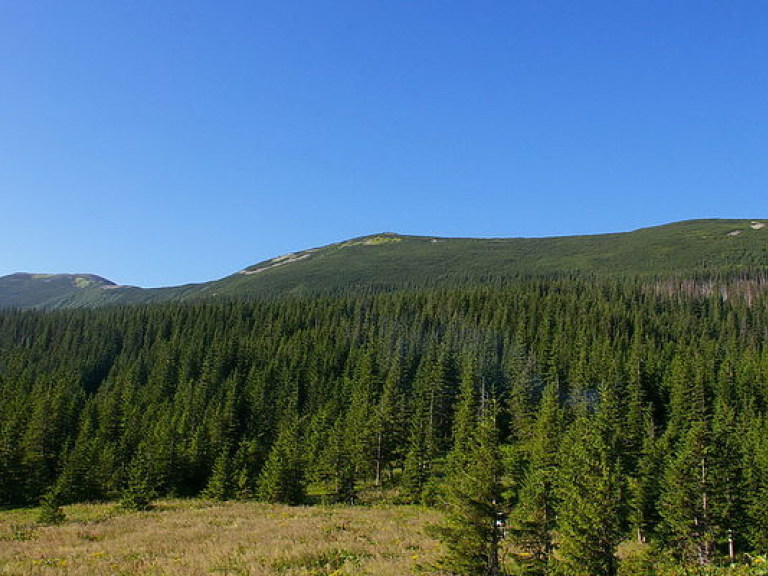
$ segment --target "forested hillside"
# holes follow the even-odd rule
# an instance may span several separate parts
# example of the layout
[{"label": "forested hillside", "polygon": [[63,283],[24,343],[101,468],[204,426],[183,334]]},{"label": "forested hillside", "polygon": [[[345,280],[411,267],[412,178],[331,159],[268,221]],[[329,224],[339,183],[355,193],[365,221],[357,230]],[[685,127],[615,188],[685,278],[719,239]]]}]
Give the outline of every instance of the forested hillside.
[{"label": "forested hillside", "polygon": [[401,502],[424,502],[446,508],[448,521],[439,531],[447,545],[443,568],[473,575],[493,561],[503,539],[504,561],[538,573],[580,575],[615,574],[621,559],[623,574],[648,574],[653,562],[714,563],[728,557],[730,536],[737,555],[768,551],[768,299],[757,284],[736,280],[727,285],[575,277],[519,280],[499,286],[401,291],[377,295],[122,307],[48,312],[12,311],[0,312],[0,505],[22,506],[53,499],[60,503],[136,496],[199,495],[220,499],[251,498],[294,504],[310,500],[355,502],[358,490],[379,486]]},{"label": "forested hillside", "polygon": [[626,276],[670,279],[720,279],[740,276],[764,280],[768,262],[768,228],[762,220],[687,220],[686,221],[621,233],[543,238],[446,238],[385,233],[362,237],[271,258],[223,278],[198,284],[148,289],[131,286],[118,286],[100,277],[89,275],[14,274],[0,278],[0,308],[76,308],[135,303],[195,302],[204,300],[373,294],[388,291],[470,288],[478,284],[503,286],[520,278],[539,277],[565,277],[576,274],[616,278]]}]

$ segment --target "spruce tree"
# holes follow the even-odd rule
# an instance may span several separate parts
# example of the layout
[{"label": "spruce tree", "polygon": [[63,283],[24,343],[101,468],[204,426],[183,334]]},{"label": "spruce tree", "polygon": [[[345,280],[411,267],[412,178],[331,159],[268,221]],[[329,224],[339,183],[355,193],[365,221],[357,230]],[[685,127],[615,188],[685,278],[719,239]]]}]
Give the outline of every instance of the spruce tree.
[{"label": "spruce tree", "polygon": [[660,520],[657,505],[660,488],[660,479],[663,468],[663,446],[655,436],[655,430],[649,421],[648,429],[644,435],[641,451],[636,461],[634,474],[627,477],[627,484],[629,515],[628,520],[634,536],[639,543],[646,543],[654,532]]},{"label": "spruce tree", "polygon": [[37,520],[38,523],[44,525],[53,525],[60,524],[65,521],[66,516],[61,507],[61,503],[59,495],[55,489],[51,489],[41,498],[40,509]]},{"label": "spruce tree", "polygon": [[571,427],[562,446],[557,481],[558,502],[557,506],[558,560],[559,571],[570,576],[612,576],[616,573],[615,550],[621,538],[621,512],[622,494],[619,462],[594,417],[581,416]]},{"label": "spruce tree", "polygon": [[418,502],[422,500],[425,488],[430,475],[432,459],[427,438],[426,423],[423,415],[418,412],[412,420],[409,440],[404,461],[401,483],[401,492],[405,500],[411,502]]},{"label": "spruce tree", "polygon": [[556,525],[556,515],[557,497],[555,489],[560,443],[562,439],[563,417],[559,396],[559,386],[556,380],[549,383],[545,389],[533,429],[531,439],[527,447],[529,463],[519,493],[518,502],[510,514],[510,532],[517,546],[530,555],[533,570],[542,572],[548,563],[553,549],[553,538]]},{"label": "spruce tree", "polygon": [[152,509],[152,502],[156,495],[151,476],[149,462],[144,456],[138,455],[131,463],[128,469],[123,489],[120,495],[119,503],[122,508],[131,511],[144,511]]},{"label": "spruce tree", "polygon": [[[471,429],[467,426],[470,420],[469,414],[463,413],[464,422],[458,426],[456,446],[449,457],[449,470],[446,478],[444,502],[446,513],[445,523],[434,530],[443,543],[445,552],[436,565],[444,572],[464,576],[500,576],[502,572],[499,556],[499,547],[505,510],[502,492],[502,474],[498,441],[497,409],[495,399],[481,399],[480,415],[473,415],[474,425]],[[475,400],[470,398],[470,387],[463,386],[462,408],[468,408]]]},{"label": "spruce tree", "polygon": [[[369,477],[374,470],[377,452],[376,443],[375,403],[378,387],[378,379],[376,372],[374,357],[372,351],[366,351],[355,367],[351,384],[349,403],[344,424],[344,437],[342,441],[346,448],[348,459],[352,469],[353,482]],[[353,494],[350,499],[355,499]]]},{"label": "spruce tree", "polygon": [[228,500],[233,494],[233,483],[232,460],[229,446],[225,445],[220,452],[214,463],[211,475],[205,489],[201,494],[204,498],[208,498],[216,500]]},{"label": "spruce tree", "polygon": [[258,492],[260,498],[268,502],[290,504],[294,505],[301,504],[305,498],[305,473],[300,441],[299,420],[295,413],[291,412],[284,417],[279,433],[265,464],[260,476]]},{"label": "spruce tree", "polygon": [[375,448],[375,461],[374,482],[376,486],[381,487],[383,482],[383,474],[386,469],[391,467],[401,449],[404,435],[404,404],[401,387],[402,374],[401,357],[397,354],[385,380],[380,398],[374,410],[372,426]]},{"label": "spruce tree", "polygon": [[15,414],[0,422],[0,506],[19,504],[25,501],[26,497],[24,493],[24,469],[22,463],[22,456],[19,444],[19,434],[16,428],[18,427],[19,415]]},{"label": "spruce tree", "polygon": [[763,417],[750,422],[746,440],[744,444],[743,466],[745,477],[745,499],[747,536],[753,549],[758,550],[768,550],[768,422]]},{"label": "spruce tree", "polygon": [[708,564],[712,561],[714,548],[713,518],[711,500],[710,438],[706,422],[699,422],[692,426],[678,444],[664,474],[659,506],[660,513],[664,521],[664,529],[666,538],[676,551],[681,559],[688,562],[695,562],[701,565]]}]

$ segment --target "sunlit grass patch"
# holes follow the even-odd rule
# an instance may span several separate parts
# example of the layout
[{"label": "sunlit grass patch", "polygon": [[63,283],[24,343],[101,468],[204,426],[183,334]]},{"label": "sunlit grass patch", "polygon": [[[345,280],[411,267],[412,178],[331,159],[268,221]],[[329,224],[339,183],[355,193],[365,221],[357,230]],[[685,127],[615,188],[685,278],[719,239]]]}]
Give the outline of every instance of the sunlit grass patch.
[{"label": "sunlit grass patch", "polygon": [[216,502],[201,500],[161,500],[151,512],[128,513],[111,503],[65,506],[66,521],[58,526],[40,526],[35,523],[36,508],[0,512],[0,574],[19,576],[43,574],[60,574],[84,576],[129,575],[162,575],[166,576],[206,574],[232,576],[282,575],[287,576],[403,576],[414,572],[418,563],[427,563],[437,555],[437,543],[424,533],[423,527],[439,518],[435,511],[418,507],[402,506],[353,507],[343,506],[292,507],[249,502]]}]

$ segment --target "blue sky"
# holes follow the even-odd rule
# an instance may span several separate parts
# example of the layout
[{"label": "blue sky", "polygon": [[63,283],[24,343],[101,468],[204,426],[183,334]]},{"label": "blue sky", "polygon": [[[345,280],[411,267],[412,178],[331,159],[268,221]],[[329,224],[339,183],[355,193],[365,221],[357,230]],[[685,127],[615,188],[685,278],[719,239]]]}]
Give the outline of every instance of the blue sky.
[{"label": "blue sky", "polygon": [[0,4],[0,272],[94,272],[121,283],[156,286],[214,279],[278,254],[380,231],[447,236],[541,236],[620,231],[682,219],[707,217],[768,218],[768,3],[761,1],[593,1],[315,0],[299,1],[43,0]]}]

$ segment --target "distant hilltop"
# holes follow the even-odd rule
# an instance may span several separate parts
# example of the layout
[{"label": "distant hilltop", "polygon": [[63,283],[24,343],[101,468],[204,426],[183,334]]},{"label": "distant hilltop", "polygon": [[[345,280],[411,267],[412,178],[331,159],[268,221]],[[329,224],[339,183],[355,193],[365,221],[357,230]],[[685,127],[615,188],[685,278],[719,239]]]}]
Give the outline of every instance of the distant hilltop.
[{"label": "distant hilltop", "polygon": [[109,280],[93,274],[38,274],[18,273],[0,277],[0,308],[62,308],[193,300],[218,297],[245,298],[347,293],[358,291],[371,292],[434,286],[450,287],[536,275],[578,274],[647,277],[752,274],[768,271],[768,219],[746,220],[711,219],[686,221],[621,233],[539,238],[448,238],[402,235],[390,232],[361,237],[280,256],[255,264],[222,279],[198,284],[151,289],[117,285]]}]

